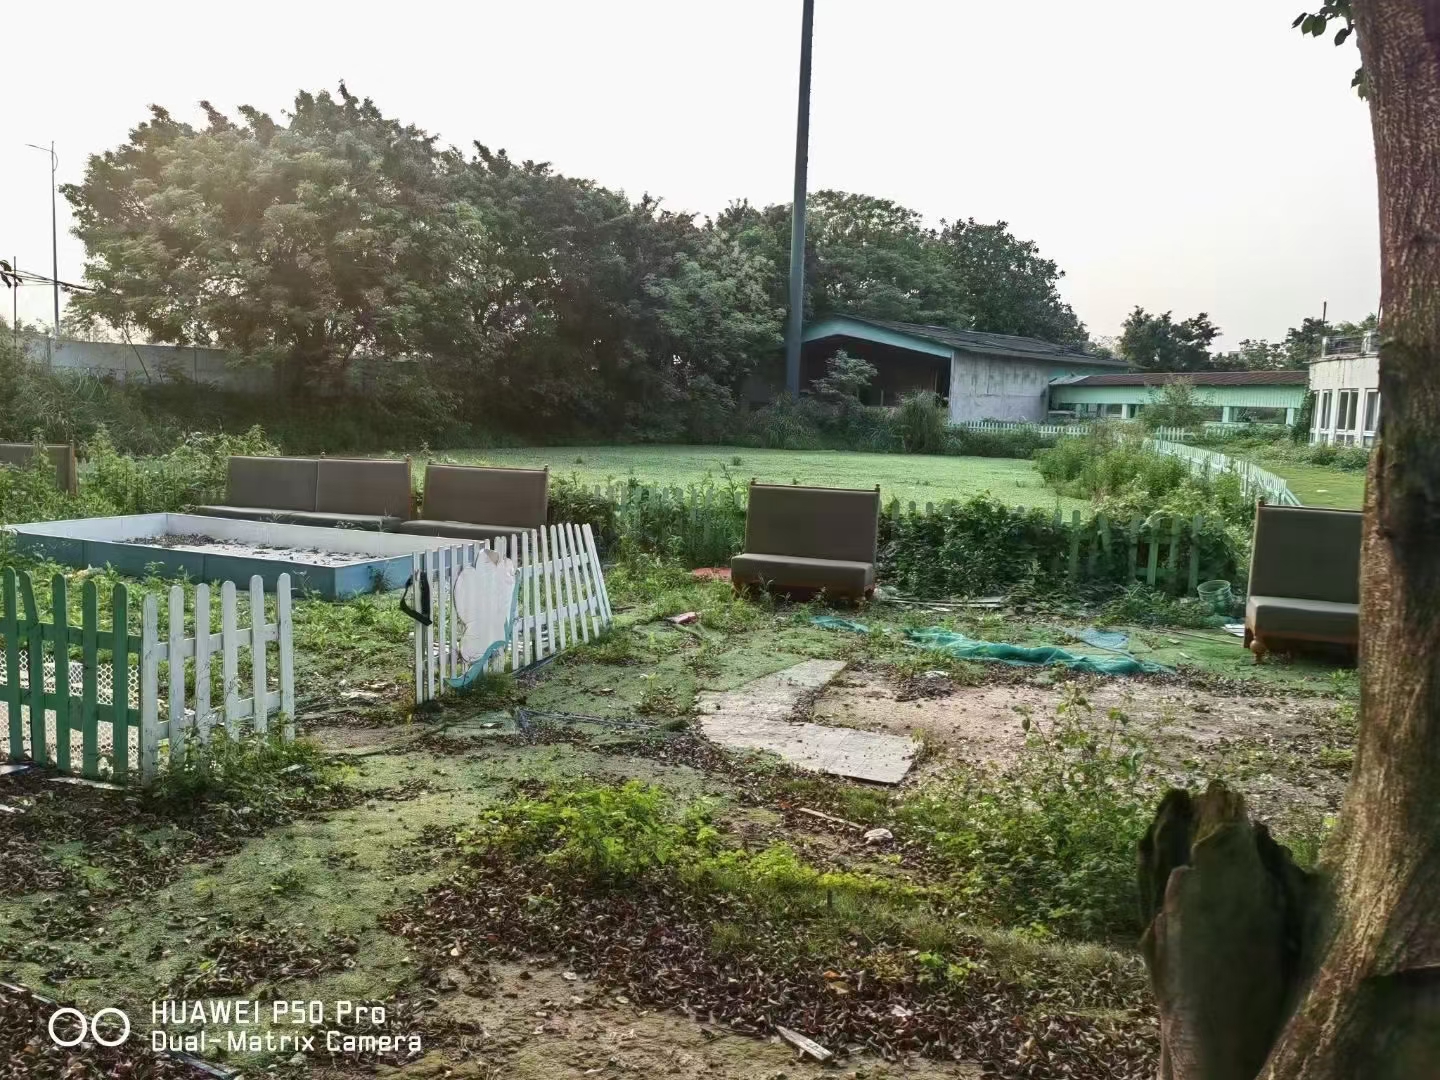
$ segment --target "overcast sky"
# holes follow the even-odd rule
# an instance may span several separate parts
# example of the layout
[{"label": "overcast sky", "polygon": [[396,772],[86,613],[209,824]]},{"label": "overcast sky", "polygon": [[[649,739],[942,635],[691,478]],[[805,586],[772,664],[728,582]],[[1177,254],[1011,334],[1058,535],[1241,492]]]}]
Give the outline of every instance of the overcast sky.
[{"label": "overcast sky", "polygon": [[[1207,310],[1232,344],[1247,336],[1277,338],[1328,299],[1331,319],[1358,319],[1378,306],[1378,228],[1368,113],[1348,85],[1359,53],[1303,37],[1289,27],[1300,0],[1221,0],[1202,9],[1165,0],[884,0],[816,0],[810,184],[886,196],[938,219],[1006,220],[1067,272],[1061,290],[1094,335],[1114,335],[1134,304],[1182,317]],[[331,88],[341,79],[386,111],[466,148],[474,139],[629,192],[660,194],[670,208],[712,214],[736,197],[762,204],[790,199],[800,0],[501,0],[194,3],[73,0],[65,5],[9,4],[2,13],[7,93],[0,121],[0,254],[49,272],[48,161],[22,144],[57,142],[61,182],[79,179],[88,155],[121,143],[152,101],[193,120],[203,97],[224,110],[245,102],[279,114],[300,88]],[[61,199],[60,277],[76,280],[84,261]],[[49,291],[21,289],[21,317],[49,320]]]}]

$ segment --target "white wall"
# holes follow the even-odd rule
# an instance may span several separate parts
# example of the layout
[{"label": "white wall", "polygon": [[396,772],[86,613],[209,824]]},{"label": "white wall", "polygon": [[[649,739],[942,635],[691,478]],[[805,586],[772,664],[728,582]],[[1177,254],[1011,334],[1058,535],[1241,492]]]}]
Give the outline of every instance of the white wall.
[{"label": "white wall", "polygon": [[[1312,418],[1311,441],[1357,445],[1371,445],[1378,424],[1379,403],[1377,395],[1372,423],[1367,425],[1367,403],[1372,392],[1378,395],[1379,381],[1379,355],[1337,357],[1313,362],[1309,370],[1309,390],[1317,395]],[[1356,391],[1355,417],[1353,426],[1346,425],[1341,414],[1341,391]]]},{"label": "white wall", "polygon": [[273,380],[269,367],[235,364],[233,355],[223,350],[182,346],[93,342],[61,338],[58,342],[44,336],[31,336],[26,341],[26,354],[35,362],[60,371],[108,376],[124,381],[159,382],[181,378],[229,389],[262,392],[272,388]]},{"label": "white wall", "polygon": [[1097,369],[1091,366],[1069,365],[1047,360],[989,356],[957,350],[952,360],[949,394],[951,423],[990,419],[1001,420],[1043,421],[1048,417],[1050,381],[1065,375],[1094,374]]}]

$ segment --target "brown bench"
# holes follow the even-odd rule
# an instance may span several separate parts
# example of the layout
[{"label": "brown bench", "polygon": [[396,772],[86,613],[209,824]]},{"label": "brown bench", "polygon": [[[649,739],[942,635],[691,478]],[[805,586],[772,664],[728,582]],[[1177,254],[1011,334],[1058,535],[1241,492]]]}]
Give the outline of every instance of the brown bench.
[{"label": "brown bench", "polygon": [[1354,646],[1358,641],[1359,616],[1358,611],[1362,514],[1356,511],[1261,505],[1257,509],[1252,545],[1245,620],[1245,643],[1259,661],[1276,642],[1323,642]]},{"label": "brown bench", "polygon": [[37,450],[50,460],[55,469],[57,489],[71,495],[78,495],[78,468],[75,450],[73,444],[4,443],[0,443],[0,466],[9,466],[22,469],[30,467],[34,462]]},{"label": "brown bench", "polygon": [[880,502],[879,488],[865,490],[752,484],[749,488],[744,551],[731,560],[731,577],[737,589],[754,584],[783,591],[819,592],[854,598],[869,594],[874,588]]},{"label": "brown bench", "polygon": [[403,523],[399,528],[406,533],[484,541],[522,531],[542,529],[546,524],[548,507],[548,468],[535,470],[428,464],[426,468],[421,518]]},{"label": "brown bench", "polygon": [[229,459],[226,500],[223,504],[196,507],[197,514],[317,526],[394,530],[414,513],[410,459],[287,458],[233,456]]}]

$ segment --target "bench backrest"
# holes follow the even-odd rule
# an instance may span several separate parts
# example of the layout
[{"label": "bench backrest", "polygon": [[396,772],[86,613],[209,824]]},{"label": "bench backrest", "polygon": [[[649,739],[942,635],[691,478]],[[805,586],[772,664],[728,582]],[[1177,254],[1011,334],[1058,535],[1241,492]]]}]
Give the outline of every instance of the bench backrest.
[{"label": "bench backrest", "polygon": [[429,464],[426,469],[422,517],[427,520],[450,521],[540,530],[546,524],[548,508],[548,469],[536,470]]},{"label": "bench backrest", "polygon": [[409,459],[361,459],[319,458],[314,510],[323,513],[385,516],[406,519],[413,517],[413,496],[411,463]]},{"label": "bench backrest", "polygon": [[[45,444],[42,449],[55,468],[57,489],[73,495],[78,493],[78,471],[74,447],[70,444]],[[0,466],[12,466],[18,468],[27,468],[33,463],[37,445],[33,443],[0,443]]]},{"label": "bench backrest", "polygon": [[1357,511],[1262,505],[1257,508],[1248,585],[1249,594],[1358,604],[1362,514]]},{"label": "bench backrest", "polygon": [[872,563],[876,560],[880,499],[879,489],[868,490],[753,484],[749,488],[746,524],[745,552]]},{"label": "bench backrest", "polygon": [[228,465],[226,504],[231,506],[278,510],[315,511],[318,467],[317,459],[299,458],[231,456]]}]

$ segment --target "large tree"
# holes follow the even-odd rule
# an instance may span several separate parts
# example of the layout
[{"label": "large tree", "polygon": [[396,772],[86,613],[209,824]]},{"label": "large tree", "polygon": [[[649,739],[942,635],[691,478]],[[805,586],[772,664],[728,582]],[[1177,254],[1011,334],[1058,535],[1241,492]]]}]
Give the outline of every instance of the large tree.
[{"label": "large tree", "polygon": [[1163,372],[1191,372],[1208,370],[1214,367],[1209,349],[1220,331],[1204,312],[1179,322],[1174,320],[1171,312],[1154,315],[1137,306],[1126,319],[1118,348],[1121,357],[1139,370]]},{"label": "large tree", "polygon": [[471,222],[454,207],[442,179],[432,136],[383,116],[371,101],[356,98],[341,85],[338,95],[301,93],[283,123],[251,107],[241,107],[238,123],[204,103],[209,125],[200,129],[177,121],[158,105],[121,148],[91,157],[82,183],[64,187],[87,251],[86,276],[97,288],[73,301],[78,310],[118,326],[133,326],[154,341],[214,345],[274,363],[292,388],[340,380],[357,353],[407,348],[416,327],[434,320],[434,290],[444,292],[456,245]]},{"label": "large tree", "polygon": [[[812,192],[807,199],[806,280],[806,315],[809,320],[835,313],[1036,337],[1056,342],[1082,344],[1087,340],[1085,328],[1057,291],[1063,273],[1053,261],[1042,257],[1035,242],[1016,238],[1004,221],[986,225],[969,218],[928,228],[918,212],[890,200],[833,190]],[[789,266],[790,206],[785,204],[758,209],[747,203],[736,203],[716,218],[716,228],[771,264],[771,298],[783,305]]]},{"label": "large tree", "polygon": [[1440,607],[1440,283],[1440,2],[1431,0],[1331,0],[1296,23],[1319,37],[1338,20],[1342,40],[1353,32],[1360,47],[1375,144],[1380,214],[1383,328],[1380,350],[1381,430],[1367,476],[1360,586],[1361,731],[1343,812],[1318,874],[1305,876],[1246,814],[1240,798],[1218,787],[1196,802],[1177,792],[1168,796],[1142,849],[1142,890],[1153,918],[1145,942],[1162,1019],[1162,1075],[1169,1080],[1370,1080],[1440,1078]]}]

